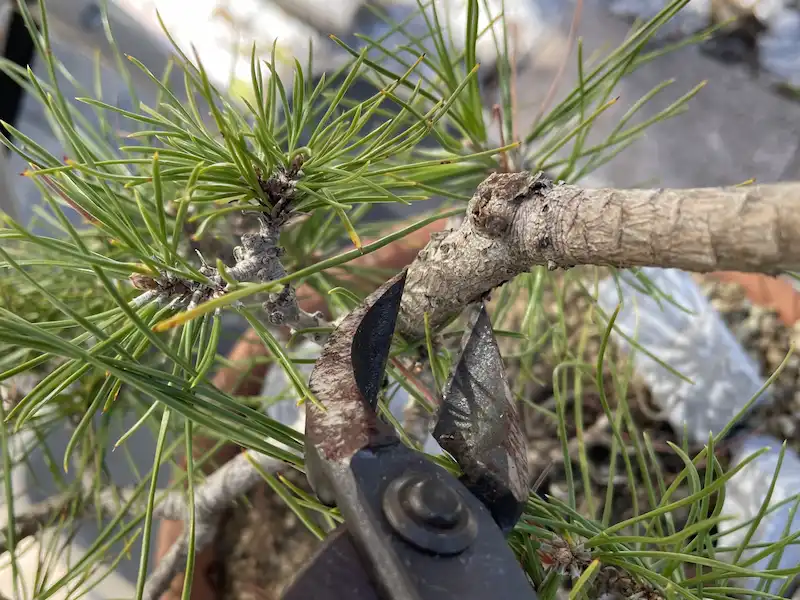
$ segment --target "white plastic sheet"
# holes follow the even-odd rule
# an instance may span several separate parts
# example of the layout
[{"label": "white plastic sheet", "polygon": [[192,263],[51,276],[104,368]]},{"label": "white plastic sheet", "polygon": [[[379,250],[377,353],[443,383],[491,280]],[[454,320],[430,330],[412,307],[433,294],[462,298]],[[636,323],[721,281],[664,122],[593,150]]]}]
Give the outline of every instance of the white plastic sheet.
[{"label": "white plastic sheet", "polygon": [[[642,291],[642,285],[629,270],[621,273],[622,307],[616,321],[617,332],[612,333],[613,338],[625,350],[632,351],[633,347],[619,332],[638,342],[639,346],[689,379],[692,383],[685,381],[642,352],[637,350],[634,356],[635,368],[649,386],[653,397],[677,432],[682,432],[685,424],[691,441],[703,443],[710,433],[718,434],[756,393],[763,384],[756,365],[738,342],[689,274],[681,271],[647,268],[641,270],[660,291],[674,299],[674,304],[662,298],[658,301]],[[600,305],[609,316],[614,311],[620,299],[615,282],[610,278],[600,282],[598,300]]]},{"label": "white plastic sheet", "polygon": [[[116,4],[157,35],[164,37],[157,15],[161,16],[167,30],[184,53],[194,61],[196,52],[213,83],[222,86],[243,84],[249,88],[251,77],[251,50],[255,42],[257,56],[263,60],[270,60],[273,43],[276,43],[276,68],[282,80],[290,82],[295,58],[305,64],[311,44],[316,51],[314,58],[321,70],[331,65],[332,55],[329,42],[317,31],[302,21],[288,15],[272,2],[261,0],[115,0]],[[269,73],[264,69],[266,79]]]},{"label": "white plastic sheet", "polygon": [[[750,528],[749,524],[733,531],[737,527],[756,517],[766,500],[768,491],[776,472],[782,443],[778,440],[769,436],[753,435],[745,438],[734,458],[732,468],[762,448],[769,448],[768,452],[758,457],[733,477],[726,486],[726,496],[721,515],[732,519],[720,525],[721,535],[717,547],[737,547],[742,544]],[[797,497],[800,492],[800,455],[787,447],[767,509],[780,506],[768,512],[756,529],[749,542],[749,546],[774,543],[800,531],[800,511],[796,511]],[[795,543],[787,545],[777,565],[771,566],[774,555],[767,556],[747,567],[757,571],[770,568],[785,569],[796,567],[800,562],[800,546]],[[757,578],[742,578],[737,584],[753,590],[764,581]],[[765,591],[776,594],[786,579],[777,579],[769,581]],[[759,547],[744,550],[739,562],[742,563],[762,551]],[[733,560],[735,553],[719,553],[719,559]]]}]

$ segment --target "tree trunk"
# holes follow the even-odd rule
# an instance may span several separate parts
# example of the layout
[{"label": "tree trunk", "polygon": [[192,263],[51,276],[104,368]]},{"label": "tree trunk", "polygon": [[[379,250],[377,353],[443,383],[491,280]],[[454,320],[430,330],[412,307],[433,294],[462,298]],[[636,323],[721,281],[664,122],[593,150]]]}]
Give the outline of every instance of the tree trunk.
[{"label": "tree trunk", "polygon": [[401,333],[414,340],[424,335],[423,316],[427,312],[432,328],[440,327],[459,314],[465,306],[535,265],[546,265],[551,269],[585,265],[615,266],[620,268],[651,266],[701,272],[728,270],[759,272],[776,275],[784,271],[800,271],[800,183],[677,190],[645,190],[587,189],[570,185],[554,185],[540,175],[525,173],[494,173],[480,184],[468,206],[467,217],[458,229],[434,234],[409,269],[401,313]]}]

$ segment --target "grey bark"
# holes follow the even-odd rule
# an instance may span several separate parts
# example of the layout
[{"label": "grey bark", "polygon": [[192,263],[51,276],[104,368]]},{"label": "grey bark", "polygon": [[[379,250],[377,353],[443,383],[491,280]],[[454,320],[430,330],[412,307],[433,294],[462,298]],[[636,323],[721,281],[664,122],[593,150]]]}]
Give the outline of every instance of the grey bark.
[{"label": "grey bark", "polygon": [[620,267],[651,266],[698,272],[729,270],[761,272],[776,275],[783,271],[800,271],[800,183],[678,190],[645,190],[587,189],[571,185],[554,185],[541,176],[524,173],[494,173],[480,184],[468,206],[466,218],[460,227],[435,235],[409,268],[401,312],[400,331],[412,340],[424,336],[423,317],[426,312],[433,328],[442,327],[465,307],[497,287],[538,264],[554,269],[586,264]]},{"label": "grey bark", "polygon": [[[262,472],[275,473],[285,464],[278,460],[260,453],[249,451],[240,454],[215,471],[195,493],[194,501],[195,517],[195,551],[200,553],[214,538],[220,515],[237,500],[252,489],[258,482],[263,480]],[[143,596],[147,600],[156,600],[165,592],[173,578],[185,569],[189,550],[189,531],[185,530],[162,559],[148,579]],[[188,521],[188,507],[183,494],[170,493],[163,503],[169,518]]]}]

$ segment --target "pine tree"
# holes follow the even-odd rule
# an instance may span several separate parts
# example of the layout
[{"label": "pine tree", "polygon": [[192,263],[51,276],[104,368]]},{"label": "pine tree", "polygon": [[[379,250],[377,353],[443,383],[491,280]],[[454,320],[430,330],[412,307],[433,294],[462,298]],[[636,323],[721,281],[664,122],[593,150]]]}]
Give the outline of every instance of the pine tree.
[{"label": "pine tree", "polygon": [[[0,381],[6,387],[0,411],[6,505],[0,549],[8,552],[17,579],[16,551],[24,540],[54,530],[69,534],[84,520],[107,520],[87,555],[64,577],[43,577],[36,596],[44,598],[64,589],[79,597],[124,557],[108,551],[114,543],[143,543],[136,597],[157,599],[177,574],[191,580],[196,552],[212,542],[218,515],[265,478],[311,530],[323,537],[340,519],[337,513],[304,494],[279,474],[302,468],[303,434],[265,415],[270,398],[239,394],[226,376],[249,377],[219,351],[229,315],[243,320],[262,349],[249,368],[263,378],[263,366],[284,371],[300,401],[312,398],[288,337],[323,343],[336,322],[394,270],[410,262],[399,331],[414,344],[388,368],[393,390],[402,385],[413,401],[405,427],[411,444],[425,431],[426,410],[448,373],[464,307],[488,293],[520,399],[535,381],[535,357],[547,347],[557,371],[556,410],[542,409],[562,433],[579,424],[582,393],[598,393],[613,433],[612,464],[621,465],[634,496],[649,499],[629,520],[610,524],[609,515],[576,503],[576,485],[589,479],[586,444],[561,448],[569,486],[566,501],[532,491],[528,508],[510,542],[544,600],[571,577],[573,598],[615,593],[631,598],[729,598],[744,592],[733,577],[788,578],[786,571],[751,572],[748,563],[728,564],[714,555],[724,485],[745,463],[726,470],[715,453],[722,433],[691,457],[677,445],[673,451],[686,465],[667,486],[648,437],[633,423],[625,396],[633,374],[606,349],[615,319],[587,306],[588,323],[604,332],[596,365],[584,361],[585,336],[569,336],[564,323],[543,331],[543,298],[549,294],[564,313],[565,290],[583,285],[601,271],[656,266],[699,272],[730,269],[776,274],[800,270],[800,209],[796,184],[685,190],[597,190],[581,187],[582,179],[644,131],[627,122],[652,94],[635,104],[604,144],[586,143],[594,120],[613,104],[616,83],[660,54],[646,43],[688,0],[674,0],[652,20],[636,27],[624,44],[589,65],[577,44],[580,85],[546,111],[523,136],[516,129],[515,66],[502,16],[488,32],[478,29],[479,0],[469,0],[463,51],[453,46],[437,17],[426,20],[435,53],[423,54],[419,38],[402,23],[391,23],[390,33],[404,36],[415,56],[383,47],[384,38],[367,39],[363,50],[333,38],[352,58],[340,71],[315,80],[312,65],[295,61],[292,81],[281,80],[273,62],[260,64],[253,51],[251,88],[238,97],[213,85],[201,63],[180,52],[173,66],[185,85],[179,96],[163,74],[152,73],[134,57],[119,57],[120,68],[137,70],[159,87],[158,103],[125,111],[102,100],[100,89],[69,99],[56,81],[64,66],[51,51],[46,19],[32,33],[48,71],[45,79],[5,61],[0,66],[42,104],[55,134],[68,151],[64,161],[12,126],[6,144],[30,165],[24,174],[38,186],[46,206],[35,227],[6,218],[0,233]],[[12,467],[41,451],[61,491],[41,504],[16,508]],[[126,441],[146,430],[156,438],[152,469],[133,487],[119,486],[108,464],[111,451],[125,452]],[[379,203],[433,202],[438,208],[413,222],[367,223],[367,215]],[[158,519],[184,520],[186,531],[154,568],[148,569]],[[226,443],[247,449],[211,473],[202,476],[204,465]],[[475,45],[483,35],[495,40],[498,63],[478,68]],[[491,67],[501,101],[489,111],[479,72]],[[649,122],[671,118],[701,89],[699,85]],[[186,469],[165,488],[159,474],[183,458]],[[63,428],[70,432],[66,448],[50,448],[48,435]],[[562,384],[570,386],[576,413],[566,413]],[[40,559],[42,574],[61,547],[51,546]],[[362,82],[375,91],[360,100],[349,92]],[[779,557],[790,538],[759,550]],[[95,126],[76,109],[78,102],[94,110]],[[676,528],[677,513],[688,506],[690,515]],[[110,126],[111,118],[125,123],[125,133]],[[633,468],[654,474],[637,480]],[[120,435],[120,422],[136,422]],[[581,472],[572,477],[572,455]],[[18,9],[31,21],[25,1]]]}]

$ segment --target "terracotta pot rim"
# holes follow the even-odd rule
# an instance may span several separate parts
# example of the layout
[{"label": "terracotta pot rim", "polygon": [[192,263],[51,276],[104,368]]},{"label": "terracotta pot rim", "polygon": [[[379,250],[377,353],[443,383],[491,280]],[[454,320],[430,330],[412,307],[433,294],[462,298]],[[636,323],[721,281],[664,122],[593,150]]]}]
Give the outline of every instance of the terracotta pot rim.
[{"label": "terracotta pot rim", "polygon": [[782,277],[776,277],[760,273],[752,273],[733,271],[720,271],[709,274],[716,279],[734,283],[742,287],[748,299],[755,305],[775,309],[783,323],[792,327],[800,318],[800,293],[790,281]]}]

